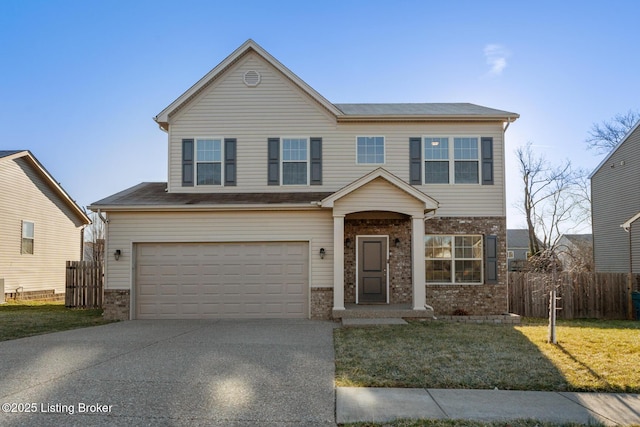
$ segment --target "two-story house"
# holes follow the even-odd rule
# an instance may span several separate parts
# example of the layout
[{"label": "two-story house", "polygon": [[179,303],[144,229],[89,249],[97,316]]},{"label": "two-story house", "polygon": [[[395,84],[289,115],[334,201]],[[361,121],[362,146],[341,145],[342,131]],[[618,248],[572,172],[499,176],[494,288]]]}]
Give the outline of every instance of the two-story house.
[{"label": "two-story house", "polygon": [[466,103],[438,104],[332,104],[252,40],[247,41],[154,118],[168,136],[168,182],[142,183],[91,205],[107,219],[106,316],[117,318],[152,318],[283,317],[339,318],[351,316],[366,304],[385,305],[395,316],[420,317],[464,311],[470,314],[504,314],[507,310],[504,132],[518,114]]},{"label": "two-story house", "polygon": [[622,139],[616,147],[608,154],[591,174],[593,245],[595,268],[597,272],[608,272],[629,273],[631,268],[635,274],[640,274],[640,214],[640,145],[640,121]]}]

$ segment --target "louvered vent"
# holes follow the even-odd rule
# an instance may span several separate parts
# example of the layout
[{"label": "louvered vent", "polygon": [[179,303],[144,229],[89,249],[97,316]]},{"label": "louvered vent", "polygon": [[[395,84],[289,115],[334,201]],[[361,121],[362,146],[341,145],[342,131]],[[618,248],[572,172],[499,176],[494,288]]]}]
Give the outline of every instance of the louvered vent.
[{"label": "louvered vent", "polygon": [[259,84],[261,80],[261,76],[257,71],[253,70],[250,70],[244,73],[244,75],[243,80],[245,84],[246,85],[250,87],[254,87],[258,85]]}]

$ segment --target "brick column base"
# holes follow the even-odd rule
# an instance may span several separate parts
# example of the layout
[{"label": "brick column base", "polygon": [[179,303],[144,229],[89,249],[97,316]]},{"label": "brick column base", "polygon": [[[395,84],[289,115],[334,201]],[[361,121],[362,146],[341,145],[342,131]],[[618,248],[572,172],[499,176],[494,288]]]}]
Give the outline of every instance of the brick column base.
[{"label": "brick column base", "polygon": [[104,289],[104,306],[103,317],[107,320],[130,320],[130,290],[114,290]]},{"label": "brick column base", "polygon": [[332,318],[333,298],[333,288],[311,288],[311,298],[310,305],[311,319],[316,320],[329,320]]}]

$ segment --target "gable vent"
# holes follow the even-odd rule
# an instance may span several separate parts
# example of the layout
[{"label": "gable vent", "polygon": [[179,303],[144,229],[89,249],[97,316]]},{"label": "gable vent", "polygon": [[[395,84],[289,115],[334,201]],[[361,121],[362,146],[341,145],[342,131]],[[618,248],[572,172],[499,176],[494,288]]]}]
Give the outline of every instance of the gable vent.
[{"label": "gable vent", "polygon": [[258,85],[259,84],[261,80],[261,76],[257,71],[253,70],[249,70],[244,73],[243,80],[245,84],[246,85],[250,87],[254,87]]}]

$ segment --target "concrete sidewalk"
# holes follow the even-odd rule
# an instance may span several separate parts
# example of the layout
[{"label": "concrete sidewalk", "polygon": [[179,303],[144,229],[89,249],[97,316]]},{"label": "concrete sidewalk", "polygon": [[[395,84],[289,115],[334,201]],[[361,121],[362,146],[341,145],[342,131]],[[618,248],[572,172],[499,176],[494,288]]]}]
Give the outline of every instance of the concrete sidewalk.
[{"label": "concrete sidewalk", "polygon": [[401,418],[418,419],[463,419],[481,421],[500,421],[520,419],[534,419],[547,422],[588,424],[598,421],[606,425],[640,425],[640,394],[581,393],[559,392],[485,390],[414,389],[384,388],[365,388],[337,387],[336,392],[336,422],[340,423],[364,421],[371,422],[383,422]]}]

